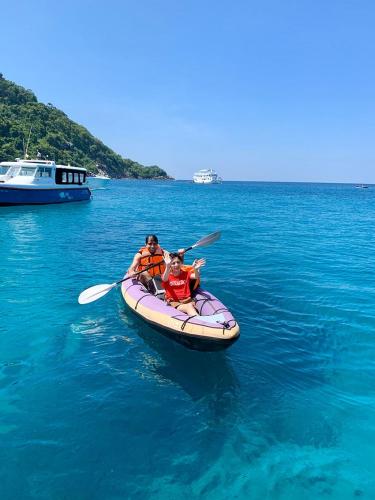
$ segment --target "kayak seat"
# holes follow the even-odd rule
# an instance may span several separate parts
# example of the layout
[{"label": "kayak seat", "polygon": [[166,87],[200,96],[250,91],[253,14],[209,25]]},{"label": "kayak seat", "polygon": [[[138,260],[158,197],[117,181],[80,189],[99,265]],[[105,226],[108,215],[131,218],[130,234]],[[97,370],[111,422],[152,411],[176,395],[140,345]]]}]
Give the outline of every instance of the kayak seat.
[{"label": "kayak seat", "polygon": [[153,279],[149,281],[148,286],[148,291],[154,295],[162,300],[164,300],[165,291],[163,287],[162,286],[162,281],[160,276],[157,276],[153,278]]}]

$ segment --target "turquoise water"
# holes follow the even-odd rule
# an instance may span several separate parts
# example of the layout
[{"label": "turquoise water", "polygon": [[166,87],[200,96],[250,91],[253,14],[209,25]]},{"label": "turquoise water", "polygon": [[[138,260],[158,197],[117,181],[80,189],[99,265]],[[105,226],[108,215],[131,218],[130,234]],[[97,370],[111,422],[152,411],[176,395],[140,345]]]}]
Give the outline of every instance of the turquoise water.
[{"label": "turquoise water", "polygon": [[[147,182],[113,181],[109,189],[96,191],[92,202],[55,206],[0,208],[1,315],[0,330],[0,499],[155,499],[317,499],[375,498],[375,454],[372,446],[375,427],[375,190],[344,185],[241,183],[201,186],[180,182]],[[157,233],[163,246],[171,250],[190,244],[220,228],[223,238],[214,245],[189,254],[208,258],[203,273],[204,285],[230,307],[241,326],[241,339],[225,353],[198,353],[171,342],[130,314],[117,289],[91,305],[79,306],[76,297],[87,286],[119,280],[148,232]]]}]

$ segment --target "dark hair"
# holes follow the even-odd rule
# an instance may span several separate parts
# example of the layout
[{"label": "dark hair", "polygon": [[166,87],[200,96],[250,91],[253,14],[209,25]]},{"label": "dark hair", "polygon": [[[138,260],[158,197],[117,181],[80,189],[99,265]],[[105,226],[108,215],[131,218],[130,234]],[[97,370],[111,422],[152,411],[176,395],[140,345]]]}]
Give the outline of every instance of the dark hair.
[{"label": "dark hair", "polygon": [[150,239],[154,240],[157,245],[158,243],[158,238],[157,236],[153,234],[150,234],[146,236],[145,241],[146,245],[148,244],[148,240]]},{"label": "dark hair", "polygon": [[169,255],[172,261],[175,258],[177,258],[181,261],[179,262],[183,262],[182,256],[178,253],[176,252],[171,252]]}]

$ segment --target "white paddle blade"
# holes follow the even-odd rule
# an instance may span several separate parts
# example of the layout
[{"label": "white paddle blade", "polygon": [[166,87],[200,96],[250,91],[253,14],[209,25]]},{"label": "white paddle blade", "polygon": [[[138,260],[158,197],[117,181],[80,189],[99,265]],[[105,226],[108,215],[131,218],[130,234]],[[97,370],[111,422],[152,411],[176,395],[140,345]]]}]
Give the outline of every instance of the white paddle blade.
[{"label": "white paddle blade", "polygon": [[116,286],[116,282],[112,284],[102,284],[93,286],[85,290],[79,295],[78,300],[79,304],[87,304],[96,300],[102,297],[106,294],[113,288]]},{"label": "white paddle blade", "polygon": [[193,245],[192,248],[207,246],[217,241],[221,236],[221,231],[218,231],[213,233],[203,238]]}]

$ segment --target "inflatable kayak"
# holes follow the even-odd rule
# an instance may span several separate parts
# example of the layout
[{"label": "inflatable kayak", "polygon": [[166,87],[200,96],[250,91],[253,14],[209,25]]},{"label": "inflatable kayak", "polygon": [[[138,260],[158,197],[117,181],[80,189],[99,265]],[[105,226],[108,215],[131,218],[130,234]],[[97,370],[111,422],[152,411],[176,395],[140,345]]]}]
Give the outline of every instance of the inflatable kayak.
[{"label": "inflatable kayak", "polygon": [[162,294],[154,295],[145,288],[137,279],[133,278],[122,282],[121,289],[124,300],[133,312],[157,329],[164,335],[182,344],[191,349],[203,351],[216,351],[225,349],[234,343],[239,337],[239,325],[228,310],[215,296],[200,288],[195,292],[194,297],[199,315],[192,317],[165,303]]}]

